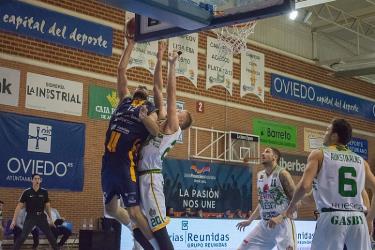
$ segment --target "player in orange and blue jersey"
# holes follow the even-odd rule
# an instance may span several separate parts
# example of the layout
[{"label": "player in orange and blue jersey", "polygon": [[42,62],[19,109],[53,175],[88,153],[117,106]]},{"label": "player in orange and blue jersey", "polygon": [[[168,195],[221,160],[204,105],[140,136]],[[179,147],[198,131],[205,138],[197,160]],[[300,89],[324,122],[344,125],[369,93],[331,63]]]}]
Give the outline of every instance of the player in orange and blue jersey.
[{"label": "player in orange and blue jersey", "polygon": [[[130,223],[133,222],[135,227],[133,231],[134,236],[144,249],[159,249],[157,243],[152,234],[147,221],[140,208],[139,204],[140,200],[139,196],[138,177],[136,174],[136,165],[138,161],[138,154],[141,144],[145,141],[149,134],[156,136],[159,132],[157,121],[157,116],[155,106],[147,100],[147,88],[143,86],[138,86],[132,97],[128,88],[128,81],[126,75],[126,70],[134,44],[134,42],[131,38],[127,38],[128,45],[124,51],[119,63],[118,68],[117,90],[119,99],[119,104],[112,116],[110,120],[106,135],[105,146],[105,152],[103,158],[101,176],[103,195],[104,193],[105,212],[132,230]],[[123,201],[125,208],[120,207],[118,200],[120,197]]]}]

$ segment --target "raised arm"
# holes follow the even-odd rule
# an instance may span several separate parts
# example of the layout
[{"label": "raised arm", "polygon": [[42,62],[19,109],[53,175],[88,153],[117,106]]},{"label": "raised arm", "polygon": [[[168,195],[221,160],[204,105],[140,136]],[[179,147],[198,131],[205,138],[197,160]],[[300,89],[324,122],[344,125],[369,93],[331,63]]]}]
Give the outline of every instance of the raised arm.
[{"label": "raised arm", "polygon": [[163,87],[162,66],[162,59],[166,48],[166,44],[164,41],[160,41],[158,44],[157,61],[155,69],[153,81],[154,81],[154,85],[153,89],[154,95],[154,99],[155,107],[160,110],[159,111],[158,118],[161,119],[165,119],[167,114],[163,103],[163,98],[162,91]]},{"label": "raised arm", "polygon": [[177,116],[176,101],[176,74],[175,72],[176,62],[180,54],[180,53],[174,51],[169,57],[168,59],[169,65],[167,91],[167,112],[168,116],[166,130],[168,132],[173,133],[177,131],[179,127],[179,121]]},{"label": "raised arm", "polygon": [[321,150],[315,150],[310,153],[310,154],[308,158],[306,168],[302,177],[296,188],[292,199],[287,210],[287,211],[286,215],[291,218],[292,218],[294,211],[296,210],[297,202],[301,200],[305,195],[307,193],[311,190],[313,181],[318,172],[319,167],[319,163],[322,161],[323,155]]},{"label": "raised arm", "polygon": [[146,106],[144,106],[146,105],[142,106],[140,110],[139,117],[146,128],[151,135],[156,136],[158,135],[160,131],[159,128],[157,121],[158,117],[155,111],[150,114],[148,114],[148,110]]},{"label": "raised arm", "polygon": [[127,45],[121,57],[118,65],[117,86],[117,91],[120,102],[126,96],[130,95],[130,92],[128,88],[128,80],[126,74],[127,68],[130,58],[131,53],[134,47],[134,40],[128,37],[127,38]]}]

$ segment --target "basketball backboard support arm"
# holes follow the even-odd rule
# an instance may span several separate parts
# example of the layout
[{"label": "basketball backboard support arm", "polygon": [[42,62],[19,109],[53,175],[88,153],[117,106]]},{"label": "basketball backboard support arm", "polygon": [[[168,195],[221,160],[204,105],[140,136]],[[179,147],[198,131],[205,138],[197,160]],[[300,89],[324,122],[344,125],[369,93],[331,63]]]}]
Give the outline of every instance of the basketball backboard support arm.
[{"label": "basketball backboard support arm", "polygon": [[191,158],[215,161],[230,162],[243,163],[245,158],[249,159],[248,163],[258,163],[260,158],[260,140],[259,136],[248,134],[231,131],[224,131],[193,126],[189,129],[188,148],[188,157]]}]

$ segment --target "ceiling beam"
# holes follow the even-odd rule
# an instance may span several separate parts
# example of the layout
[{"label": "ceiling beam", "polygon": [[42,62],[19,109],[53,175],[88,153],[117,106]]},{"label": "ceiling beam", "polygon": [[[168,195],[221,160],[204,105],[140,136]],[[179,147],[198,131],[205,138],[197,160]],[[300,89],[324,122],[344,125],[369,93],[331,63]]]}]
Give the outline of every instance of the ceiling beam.
[{"label": "ceiling beam", "polygon": [[358,69],[346,70],[337,71],[335,72],[335,76],[342,77],[362,76],[371,75],[375,74],[375,67],[370,67],[366,68],[362,68]]},{"label": "ceiling beam", "polygon": [[[318,7],[312,7],[312,11],[318,18],[327,22],[332,25],[328,27],[336,26],[342,29],[347,30],[357,35],[365,38],[375,42],[375,26],[369,23],[364,21],[358,17],[353,16],[347,13],[342,10],[328,4],[324,4]],[[315,28],[314,27],[312,31],[316,32],[320,32],[328,29],[325,25],[321,27]]]}]

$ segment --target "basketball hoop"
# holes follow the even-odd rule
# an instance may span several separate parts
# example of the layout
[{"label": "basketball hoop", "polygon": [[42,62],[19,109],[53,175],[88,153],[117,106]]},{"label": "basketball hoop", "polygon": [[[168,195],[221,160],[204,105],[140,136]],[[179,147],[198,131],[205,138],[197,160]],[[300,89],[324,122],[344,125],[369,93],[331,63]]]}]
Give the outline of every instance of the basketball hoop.
[{"label": "basketball hoop", "polygon": [[244,23],[231,25],[212,30],[217,36],[217,38],[221,44],[220,48],[224,54],[232,53],[237,54],[243,52],[247,50],[247,39],[249,35],[253,33],[256,25],[256,20],[251,21]]}]

